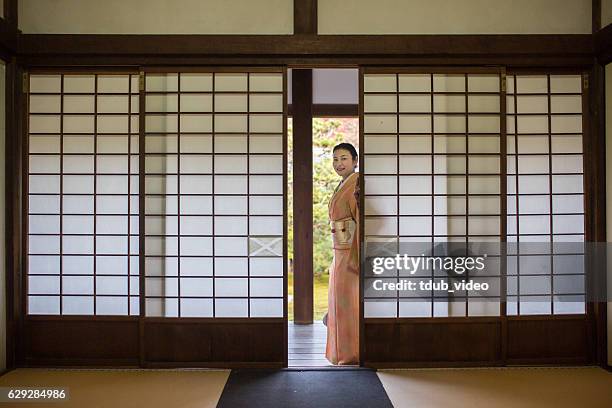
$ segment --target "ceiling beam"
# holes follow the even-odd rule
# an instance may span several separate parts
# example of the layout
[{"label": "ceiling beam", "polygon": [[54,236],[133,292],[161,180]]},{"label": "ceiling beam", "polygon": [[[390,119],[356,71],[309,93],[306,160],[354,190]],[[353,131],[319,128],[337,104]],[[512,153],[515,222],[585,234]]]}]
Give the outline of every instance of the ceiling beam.
[{"label": "ceiling beam", "polygon": [[247,35],[94,35],[32,34],[21,34],[19,38],[19,54],[31,56],[60,55],[87,56],[105,55],[110,56],[133,55],[144,56],[252,56],[273,57],[286,56],[302,57],[349,56],[384,56],[421,57],[442,56],[446,57],[469,56],[524,56],[528,55],[549,56],[587,56],[593,54],[592,36],[588,34],[548,35],[382,35],[378,36],[358,35],[298,35],[294,36],[272,35],[251,36]]}]

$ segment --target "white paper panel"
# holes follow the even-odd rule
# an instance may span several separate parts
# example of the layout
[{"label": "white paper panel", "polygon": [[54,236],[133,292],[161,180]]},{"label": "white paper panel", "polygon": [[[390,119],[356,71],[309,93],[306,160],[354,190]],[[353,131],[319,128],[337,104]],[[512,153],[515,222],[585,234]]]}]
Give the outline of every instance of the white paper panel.
[{"label": "white paper panel", "polygon": [[247,217],[232,217],[226,216],[224,217],[215,217],[215,235],[246,235],[248,226]]},{"label": "white paper panel", "polygon": [[90,315],[94,314],[94,307],[93,296],[72,296],[68,297],[62,297],[62,313],[69,315]]},{"label": "white paper panel", "polygon": [[[180,99],[180,106],[181,112],[196,112],[200,113],[205,112],[212,112],[212,105],[213,107],[212,96],[209,94],[181,94]],[[220,110],[218,106],[216,110]]]},{"label": "white paper panel", "polygon": [[465,75],[439,74],[433,74],[433,92],[463,92],[467,89],[465,89],[466,80]]},{"label": "white paper panel", "polygon": [[283,266],[282,257],[277,258],[250,258],[249,261],[250,272],[251,276],[283,276]]},{"label": "white paper panel", "polygon": [[[31,113],[60,113],[61,109],[61,97],[58,95],[31,95],[29,99],[29,109]],[[91,98],[92,103],[94,98]],[[93,108],[93,102],[92,105]]]},{"label": "white paper panel", "polygon": [[250,143],[249,147],[250,153],[282,153],[283,145],[283,139],[281,136],[273,135],[250,135]]},{"label": "white paper panel", "polygon": [[32,93],[61,93],[61,75],[37,75],[30,75],[29,80],[29,91]]},{"label": "white paper panel", "polygon": [[30,153],[60,153],[60,136],[36,136],[30,136],[29,145],[29,149]]},{"label": "white paper panel", "polygon": [[253,92],[261,91],[268,92],[283,92],[283,76],[278,73],[250,73],[249,76],[249,83],[250,91]]},{"label": "white paper panel", "polygon": [[365,219],[365,231],[366,235],[382,235],[397,236],[397,217],[370,217]]},{"label": "white paper panel", "polygon": [[190,135],[182,134],[180,137],[180,149],[181,153],[208,153],[212,152],[212,136],[208,135]]},{"label": "white paper panel", "polygon": [[248,74],[242,73],[217,73],[214,77],[215,92],[238,91],[247,91]]},{"label": "white paper panel", "polygon": [[393,133],[397,132],[397,120],[395,115],[364,115],[364,133]]},{"label": "white paper panel", "polygon": [[214,149],[215,153],[246,153],[247,149],[247,140],[246,136],[238,135],[232,135],[224,136],[216,135],[214,139]]},{"label": "white paper panel", "polygon": [[209,73],[181,73],[181,91],[191,91],[208,92],[212,90],[212,79],[213,75]]},{"label": "white paper panel", "polygon": [[[130,89],[130,76],[126,75],[97,75],[97,93],[128,93]],[[132,93],[138,92],[138,88],[134,86],[131,90]],[[134,74],[132,78],[137,78]]]},{"label": "white paper panel", "polygon": [[182,257],[180,260],[180,266],[181,276],[213,276],[213,258],[195,257]]},{"label": "white paper panel", "polygon": [[249,273],[248,260],[247,258],[217,258],[214,260],[215,276],[248,276]]},{"label": "white paper panel", "polygon": [[397,197],[365,197],[365,215],[397,215]]},{"label": "white paper panel", "polygon": [[230,196],[215,196],[214,199],[215,210],[215,214],[225,214],[232,215],[247,214],[247,196],[238,196],[234,197]]},{"label": "white paper panel", "polygon": [[145,88],[147,92],[176,92],[178,89],[178,74],[146,74],[145,79]]},{"label": "white paper panel", "polygon": [[247,94],[215,94],[214,99],[215,112],[248,112],[248,103]]},{"label": "white paper panel", "polygon": [[215,317],[248,317],[248,299],[215,299]]},{"label": "white paper panel", "polygon": [[[432,136],[401,135],[399,137],[399,153],[431,153],[432,148],[431,137]],[[368,149],[367,138],[365,147],[366,151],[371,151]],[[392,153],[396,153],[393,150]]]},{"label": "white paper panel", "polygon": [[364,92],[395,92],[397,88],[397,76],[393,74],[373,74],[364,76]]},{"label": "white paper panel", "polygon": [[[434,94],[433,98],[434,106],[434,112],[438,113],[455,112],[466,112],[466,100],[465,95],[456,95],[438,94]],[[429,102],[428,100],[423,102]]]},{"label": "white paper panel", "polygon": [[283,299],[250,299],[250,317],[283,317]]},{"label": "white paper panel", "polygon": [[377,112],[397,112],[397,97],[395,94],[385,95],[367,95],[367,93],[364,97],[364,113]]}]

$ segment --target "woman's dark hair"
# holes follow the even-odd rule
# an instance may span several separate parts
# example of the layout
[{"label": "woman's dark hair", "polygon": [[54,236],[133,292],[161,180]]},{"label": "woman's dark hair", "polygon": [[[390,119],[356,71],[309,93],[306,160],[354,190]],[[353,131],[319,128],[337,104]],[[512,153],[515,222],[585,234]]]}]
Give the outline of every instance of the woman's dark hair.
[{"label": "woman's dark hair", "polygon": [[352,144],[348,143],[340,143],[334,147],[332,153],[336,151],[337,150],[342,149],[346,150],[350,152],[353,160],[357,159],[358,155],[356,150],[355,148]]}]

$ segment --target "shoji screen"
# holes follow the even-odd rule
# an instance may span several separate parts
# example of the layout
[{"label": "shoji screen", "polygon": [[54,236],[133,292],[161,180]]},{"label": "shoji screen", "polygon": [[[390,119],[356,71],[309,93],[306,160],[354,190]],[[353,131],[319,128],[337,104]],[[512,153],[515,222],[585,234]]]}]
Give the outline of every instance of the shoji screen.
[{"label": "shoji screen", "polygon": [[285,128],[284,103],[284,75],[282,71],[217,71],[213,72],[146,72],[144,87],[145,116],[144,121],[144,227],[145,315],[151,317],[184,317],[233,318],[284,317],[285,212],[284,207],[284,140]]},{"label": "shoji screen", "polygon": [[30,74],[28,84],[28,176],[27,181],[28,203],[27,313],[31,315],[139,315],[138,209],[138,76],[128,74],[67,74]]},{"label": "shoji screen", "polygon": [[585,240],[583,141],[583,80],[581,75],[543,75],[508,75],[507,104],[507,145],[508,241],[517,242],[508,259],[508,315],[585,313],[585,277],[584,248],[582,244]]},{"label": "shoji screen", "polygon": [[[413,249],[421,243],[425,253],[438,243],[453,242],[500,242],[503,235],[501,216],[501,124],[502,100],[501,75],[499,70],[479,70],[471,73],[450,71],[436,73],[392,69],[384,71],[372,69],[363,74],[363,168],[365,195],[364,236],[367,252],[378,243],[371,255],[384,256],[382,242],[392,256],[409,244]],[[500,312],[500,278],[499,257],[494,253],[488,255],[486,273],[467,277],[490,284],[490,289],[485,293],[474,291],[457,291],[451,295],[439,297],[431,291],[399,291],[382,294],[373,290],[373,281],[381,277],[366,277],[364,281],[364,318],[480,316],[497,316]],[[405,271],[386,272],[382,277],[385,282],[411,281],[416,283],[428,279],[448,278],[445,272],[429,270],[412,275]]]}]

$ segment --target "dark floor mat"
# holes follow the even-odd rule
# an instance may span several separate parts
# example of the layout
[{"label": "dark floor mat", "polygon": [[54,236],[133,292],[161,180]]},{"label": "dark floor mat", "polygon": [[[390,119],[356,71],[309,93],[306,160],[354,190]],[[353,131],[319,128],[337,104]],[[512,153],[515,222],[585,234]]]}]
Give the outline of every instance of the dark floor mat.
[{"label": "dark floor mat", "polygon": [[233,370],[225,386],[217,407],[222,408],[256,407],[269,408],[283,407],[292,408],[312,407],[321,408],[331,407],[346,408],[358,407],[377,408],[383,408],[393,407],[382,385],[375,372],[370,370],[332,370],[310,371],[286,370],[245,370]]}]

